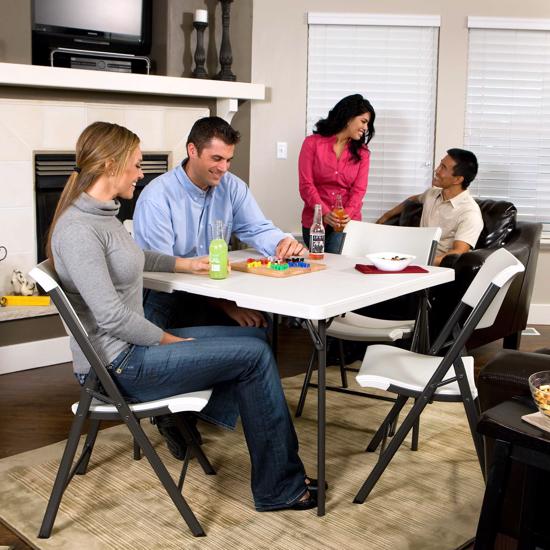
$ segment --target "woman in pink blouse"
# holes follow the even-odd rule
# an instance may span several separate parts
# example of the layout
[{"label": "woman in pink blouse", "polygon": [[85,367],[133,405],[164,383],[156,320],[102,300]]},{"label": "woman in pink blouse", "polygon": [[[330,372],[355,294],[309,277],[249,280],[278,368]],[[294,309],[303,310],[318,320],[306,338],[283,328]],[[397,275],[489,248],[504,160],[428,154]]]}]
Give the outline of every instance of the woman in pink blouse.
[{"label": "woman in pink blouse", "polygon": [[[368,144],[375,134],[375,112],[370,102],[359,94],[354,94],[341,99],[328,114],[327,118],[318,121],[312,134],[304,139],[299,158],[299,190],[304,203],[301,220],[304,241],[308,246],[310,228],[313,221],[314,204],[321,204],[326,233],[325,252],[340,253],[343,242],[343,234],[339,232],[350,220],[361,220],[362,203],[367,188],[370,159]],[[341,195],[345,215],[338,217],[333,213],[337,194]]]}]

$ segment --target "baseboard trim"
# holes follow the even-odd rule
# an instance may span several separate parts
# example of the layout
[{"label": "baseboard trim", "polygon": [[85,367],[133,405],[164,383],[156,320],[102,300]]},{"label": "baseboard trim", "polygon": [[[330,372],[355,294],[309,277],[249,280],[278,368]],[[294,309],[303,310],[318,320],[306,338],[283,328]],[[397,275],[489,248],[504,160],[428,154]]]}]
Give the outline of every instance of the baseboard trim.
[{"label": "baseboard trim", "polygon": [[0,375],[25,370],[57,364],[64,363],[72,361],[72,356],[70,351],[68,335],[61,337],[4,346],[0,346]]},{"label": "baseboard trim", "polygon": [[529,310],[528,320],[528,324],[550,325],[550,304],[531,304]]}]

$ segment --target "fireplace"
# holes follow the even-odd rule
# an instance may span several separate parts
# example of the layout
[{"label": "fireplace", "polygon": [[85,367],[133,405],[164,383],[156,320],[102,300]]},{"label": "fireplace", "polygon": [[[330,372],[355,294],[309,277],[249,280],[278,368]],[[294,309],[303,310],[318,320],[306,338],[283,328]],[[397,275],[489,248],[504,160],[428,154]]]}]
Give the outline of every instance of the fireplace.
[{"label": "fireplace", "polygon": [[[56,206],[65,184],[75,165],[75,153],[35,153],[34,158],[35,188],[37,258],[39,262],[45,259],[45,247],[48,229],[52,221]],[[138,182],[133,199],[121,201],[121,207],[118,217],[121,221],[132,219],[136,201],[144,187],[153,179],[168,170],[168,154],[143,153],[142,169],[145,177]]]}]

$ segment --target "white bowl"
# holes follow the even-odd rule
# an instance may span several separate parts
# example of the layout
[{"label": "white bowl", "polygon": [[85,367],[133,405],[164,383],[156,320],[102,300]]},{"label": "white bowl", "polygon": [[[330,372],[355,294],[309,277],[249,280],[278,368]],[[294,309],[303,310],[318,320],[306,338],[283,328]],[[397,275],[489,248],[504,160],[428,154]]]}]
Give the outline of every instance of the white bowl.
[{"label": "white bowl", "polygon": [[406,268],[416,257],[412,255],[393,252],[379,252],[381,253],[370,254],[366,255],[367,259],[379,269],[385,271],[400,271]]}]

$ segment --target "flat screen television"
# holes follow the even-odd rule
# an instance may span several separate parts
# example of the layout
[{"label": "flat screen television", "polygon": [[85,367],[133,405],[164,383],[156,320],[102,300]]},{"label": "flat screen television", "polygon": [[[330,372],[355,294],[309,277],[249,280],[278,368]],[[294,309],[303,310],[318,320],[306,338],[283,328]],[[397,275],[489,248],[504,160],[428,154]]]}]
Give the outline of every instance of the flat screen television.
[{"label": "flat screen television", "polygon": [[59,48],[139,55],[147,55],[151,49],[152,0],[32,0],[32,63],[40,65],[50,65],[50,51]]}]

